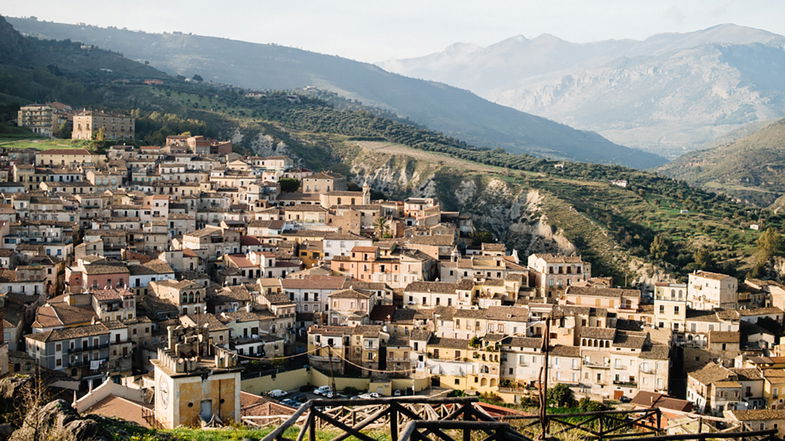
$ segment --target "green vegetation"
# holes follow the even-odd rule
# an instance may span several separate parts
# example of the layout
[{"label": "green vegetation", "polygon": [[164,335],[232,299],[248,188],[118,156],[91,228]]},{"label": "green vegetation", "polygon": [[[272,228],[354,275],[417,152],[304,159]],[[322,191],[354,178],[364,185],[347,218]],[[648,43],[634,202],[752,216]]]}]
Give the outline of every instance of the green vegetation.
[{"label": "green vegetation", "polygon": [[[147,429],[132,423],[116,419],[101,417],[102,424],[112,436],[113,441],[235,441],[258,440],[269,434],[276,427],[252,428],[240,425],[222,428],[203,429],[199,428],[188,428],[182,427],[174,429]],[[341,433],[338,429],[331,430],[318,430],[316,436],[317,441],[329,441]],[[366,434],[379,441],[386,441],[390,439],[388,433],[380,431],[370,431]],[[288,428],[284,433],[284,437],[295,440],[300,430],[300,426]],[[353,436],[348,440],[357,440]]]},{"label": "green vegetation", "polygon": [[547,402],[549,407],[574,407],[577,403],[574,397],[574,394],[570,387],[564,384],[558,384],[547,391]]},{"label": "green vegetation", "polygon": [[785,145],[785,119],[773,123],[736,140],[708,149],[687,154],[660,168],[663,173],[676,178],[762,206],[769,206],[785,194],[785,178],[782,172],[785,168],[785,155],[782,150]]},{"label": "green vegetation", "polygon": [[42,138],[21,138],[7,137],[0,133],[0,147],[5,148],[23,149],[28,148],[33,148],[41,150],[78,148],[95,149],[96,143],[89,141]]},{"label": "green vegetation", "polygon": [[[494,177],[520,190],[533,189],[542,193],[541,210],[554,230],[562,232],[595,267],[595,273],[615,276],[618,284],[630,273],[629,262],[632,256],[676,274],[683,274],[708,262],[716,269],[732,272],[751,268],[758,232],[746,228],[754,222],[782,230],[785,218],[768,210],[739,204],[728,197],[712,193],[657,174],[615,166],[558,161],[475,147],[455,138],[421,128],[378,108],[369,108],[332,94],[315,91],[267,91],[260,97],[246,97],[246,90],[201,82],[185,82],[113,53],[72,43],[24,39],[20,50],[0,59],[0,80],[11,78],[9,82],[0,81],[0,109],[30,101],[62,100],[76,106],[99,107],[115,111],[130,111],[137,120],[138,144],[161,144],[166,136],[186,132],[238,139],[238,151],[250,152],[259,135],[271,136],[274,144],[284,143],[289,152],[300,157],[304,165],[315,170],[329,169],[348,174],[349,167],[341,162],[365,149],[357,145],[391,143],[363,158],[373,162],[387,160],[397,148],[408,159],[401,166],[423,173],[434,173],[438,195],[446,208],[471,211],[472,207],[460,206],[453,192],[463,180],[472,179],[481,184]],[[30,140],[4,144],[19,147],[44,147],[68,141]],[[150,78],[163,79],[164,85],[147,85],[143,81]],[[13,142],[19,134],[0,134],[0,139]],[[627,180],[625,188],[609,184],[611,180]],[[491,240],[486,233],[477,240]]]},{"label": "green vegetation", "polygon": [[278,180],[281,187],[281,192],[295,192],[300,186],[299,180],[292,178],[282,178]]},{"label": "green vegetation", "polygon": [[783,250],[783,237],[778,231],[772,228],[767,228],[758,238],[756,242],[756,250],[754,255],[753,266],[751,271],[751,275],[757,277],[761,276],[764,266],[768,264],[774,256],[782,255],[785,250]]}]

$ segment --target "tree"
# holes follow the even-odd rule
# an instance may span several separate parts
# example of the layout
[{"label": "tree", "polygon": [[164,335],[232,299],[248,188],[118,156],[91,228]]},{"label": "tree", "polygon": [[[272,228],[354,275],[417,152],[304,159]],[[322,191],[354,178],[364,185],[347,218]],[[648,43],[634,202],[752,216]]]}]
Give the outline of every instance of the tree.
[{"label": "tree", "polygon": [[380,238],[384,236],[387,229],[388,220],[385,216],[381,216],[376,219],[375,223],[375,227],[376,233],[377,238]]},{"label": "tree", "polygon": [[783,242],[781,234],[775,229],[770,227],[765,230],[758,238],[756,242],[756,250],[754,256],[754,261],[751,273],[755,277],[759,276],[762,269],[774,256],[782,252]]},{"label": "tree", "polygon": [[298,189],[300,185],[300,181],[296,179],[292,178],[282,178],[278,180],[281,187],[281,191],[289,193],[294,192]]},{"label": "tree", "polygon": [[558,384],[554,387],[549,389],[547,393],[547,405],[553,407],[571,407],[575,406],[576,402],[573,391],[565,384]]},{"label": "tree", "polygon": [[200,84],[203,80],[203,78],[202,76],[198,74],[194,74],[192,78],[193,81],[200,82]]},{"label": "tree", "polygon": [[105,141],[106,139],[106,131],[104,127],[100,127],[94,134],[93,137],[94,140],[99,141]]},{"label": "tree", "polygon": [[699,269],[710,270],[714,268],[716,264],[714,260],[713,254],[711,250],[707,247],[700,247],[695,250],[693,257],[694,265]]},{"label": "tree", "polygon": [[662,261],[668,256],[670,247],[669,241],[667,239],[664,234],[660,233],[655,236],[650,245],[649,250],[649,254],[652,259]]},{"label": "tree", "polygon": [[70,138],[71,134],[69,128],[69,124],[66,122],[59,124],[53,133],[53,136],[57,138]]}]

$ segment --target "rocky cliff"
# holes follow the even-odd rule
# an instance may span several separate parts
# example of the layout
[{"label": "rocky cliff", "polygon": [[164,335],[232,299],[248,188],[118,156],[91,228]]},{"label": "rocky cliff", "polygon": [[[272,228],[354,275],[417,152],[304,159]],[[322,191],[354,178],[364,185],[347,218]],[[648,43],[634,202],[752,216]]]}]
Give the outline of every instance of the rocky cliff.
[{"label": "rocky cliff", "polygon": [[[476,229],[490,232],[511,249],[517,249],[520,256],[543,252],[573,254],[581,254],[591,260],[598,274],[613,275],[616,283],[652,285],[654,282],[673,279],[669,274],[639,258],[631,256],[615,243],[603,229],[554,196],[538,189],[529,187],[518,182],[512,174],[499,173],[500,169],[488,168],[464,161],[444,159],[437,155],[431,155],[395,146],[376,143],[350,143],[350,145],[332,150],[356,183],[368,183],[376,190],[398,198],[412,197],[438,197],[444,209],[460,211],[472,216]],[[571,237],[577,239],[581,246],[576,246]],[[576,226],[587,232],[578,234]]]}]

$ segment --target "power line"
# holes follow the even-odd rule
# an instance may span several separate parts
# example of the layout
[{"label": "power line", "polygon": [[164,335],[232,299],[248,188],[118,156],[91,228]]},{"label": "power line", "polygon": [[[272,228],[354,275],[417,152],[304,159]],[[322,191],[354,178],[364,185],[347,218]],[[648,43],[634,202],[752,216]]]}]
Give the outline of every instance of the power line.
[{"label": "power line", "polygon": [[232,352],[236,356],[242,358],[253,360],[263,361],[276,360],[280,360],[294,358],[310,354],[314,352],[318,351],[319,347],[312,350],[296,354],[292,354],[287,356],[259,357],[241,354],[234,350],[234,351],[215,344],[213,344],[214,347],[218,348]]},{"label": "power line", "polygon": [[381,373],[412,373],[417,369],[413,368],[398,370],[383,370],[370,368],[360,365],[349,360],[339,354],[336,354],[336,357],[339,358],[349,364],[360,369],[372,372]]}]

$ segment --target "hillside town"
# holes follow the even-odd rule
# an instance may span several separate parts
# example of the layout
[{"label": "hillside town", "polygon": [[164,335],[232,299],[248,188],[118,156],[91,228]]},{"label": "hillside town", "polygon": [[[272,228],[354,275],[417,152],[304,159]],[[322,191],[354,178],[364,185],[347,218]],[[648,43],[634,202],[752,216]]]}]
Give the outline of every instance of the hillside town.
[{"label": "hillside town", "polygon": [[[156,427],[223,425],[263,409],[255,394],[277,396],[310,384],[327,398],[349,389],[363,394],[395,396],[456,390],[519,405],[544,385],[567,385],[577,397],[643,407],[659,405],[673,417],[695,413],[735,420],[753,428],[785,428],[785,348],[779,344],[785,318],[785,287],[775,282],[695,270],[685,283],[660,283],[632,288],[592,271],[592,264],[578,255],[539,253],[524,256],[500,243],[484,241],[471,217],[444,209],[437,198],[385,199],[368,185],[335,173],[307,170],[289,156],[245,156],[234,152],[232,142],[187,135],[169,136],[161,146],[113,145],[100,152],[84,149],[6,149],[0,157],[0,244],[0,303],[3,315],[0,373],[34,373],[46,377],[50,386],[72,396],[76,410],[101,412]],[[73,139],[133,139],[133,118],[90,111],[70,112]],[[17,123],[48,137],[61,125],[66,105],[23,106]],[[303,401],[290,398],[272,404],[291,412]]]}]

